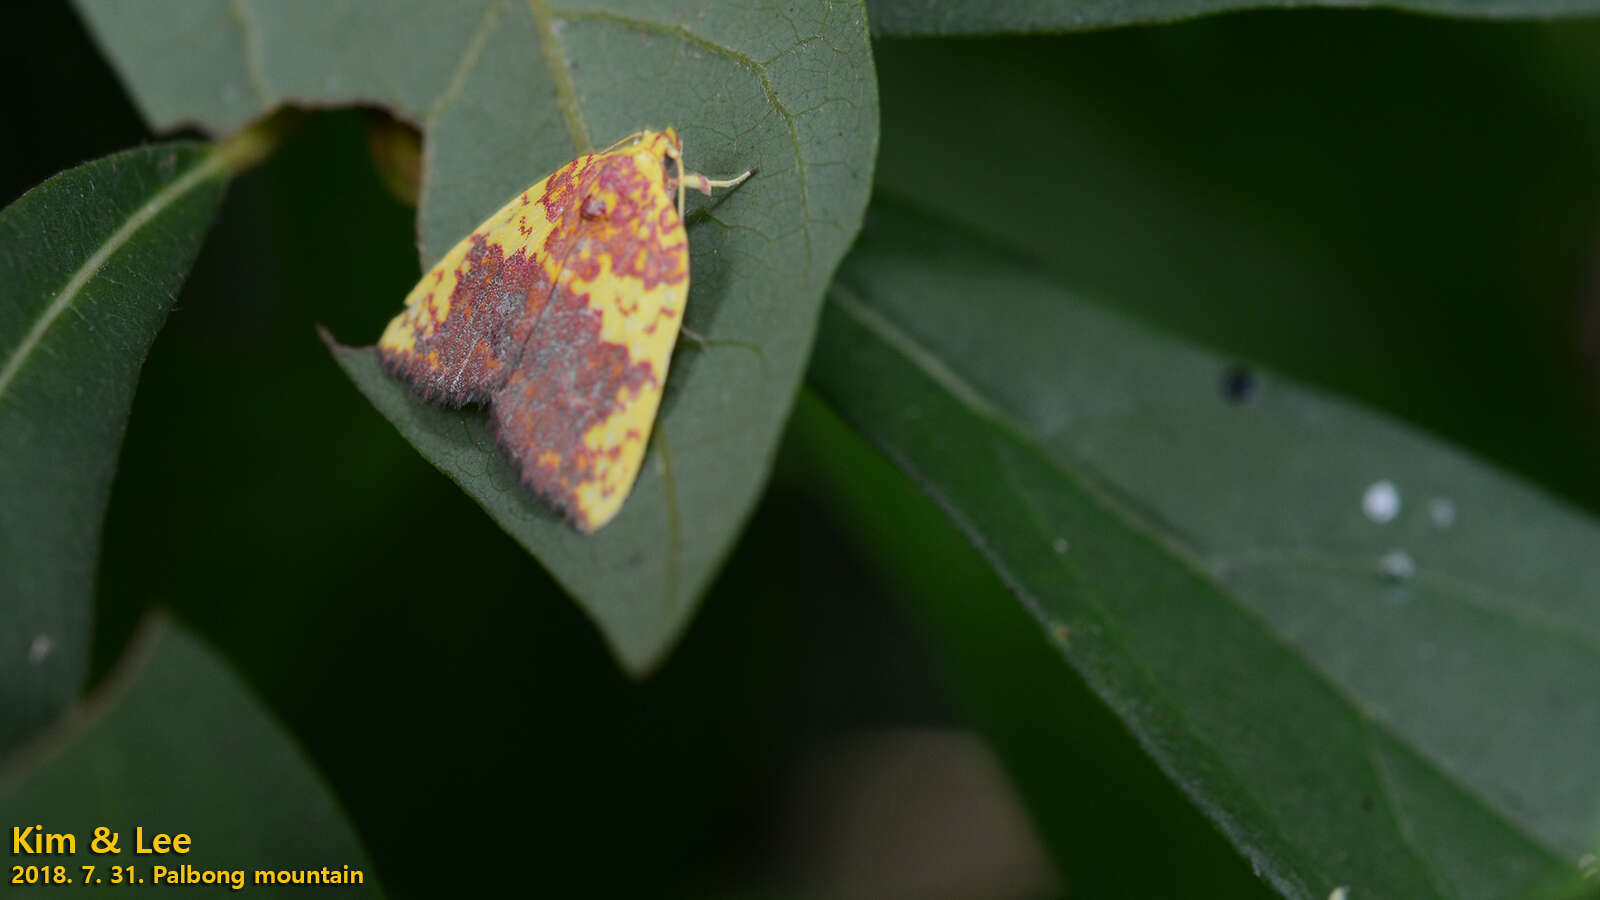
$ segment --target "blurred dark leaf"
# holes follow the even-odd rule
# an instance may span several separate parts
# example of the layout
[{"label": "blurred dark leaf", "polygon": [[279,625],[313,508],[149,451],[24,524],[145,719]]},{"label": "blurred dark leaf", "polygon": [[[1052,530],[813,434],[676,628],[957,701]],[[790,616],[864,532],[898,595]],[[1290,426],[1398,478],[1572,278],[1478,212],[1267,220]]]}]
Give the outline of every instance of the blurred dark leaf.
[{"label": "blurred dark leaf", "polygon": [[1319,900],[1341,885],[1355,896],[1518,896],[1576,876],[1600,825],[1600,739],[1600,576],[1594,553],[1600,528],[1565,506],[1399,424],[1259,372],[1247,397],[1227,388],[1237,374],[1225,361],[1099,312],[989,246],[902,208],[877,206],[831,293],[812,373],[830,403],[920,483],[975,542],[1070,662],[1130,727],[1153,756],[1281,892]]},{"label": "blurred dark leaf", "polygon": [[[876,148],[876,91],[861,6],[821,1],[755,10],[728,1],[692,15],[498,1],[444,11],[429,3],[211,4],[164,8],[161,16],[123,3],[86,0],[79,5],[150,119],[160,127],[191,120],[215,131],[234,127],[276,103],[378,103],[422,125],[427,142],[419,226],[424,264],[431,263],[504,201],[578,154],[647,126],[674,125],[684,139],[690,163],[704,173],[732,173],[757,165],[761,173],[741,189],[690,211],[693,283],[684,325],[704,338],[678,353],[644,471],[618,519],[594,536],[580,535],[553,516],[504,518],[499,522],[547,566],[601,627],[624,666],[637,673],[653,668],[680,633],[760,492],[805,361],[824,287],[859,225]],[[458,427],[429,457],[469,489],[504,462]],[[495,496],[474,495],[490,511],[508,506]]]},{"label": "blurred dark leaf", "polygon": [[150,141],[148,132],[137,112],[122,98],[121,87],[108,61],[87,37],[80,17],[66,4],[31,4],[11,21],[29,40],[0,59],[0,77],[11,83],[29,83],[32,89],[18,92],[7,112],[20,133],[25,131],[30,139],[12,141],[6,148],[6,165],[0,169],[0,203],[8,204],[39,183],[66,168]]},{"label": "blurred dark leaf", "polygon": [[[1280,7],[1298,8],[1309,4],[1295,0],[1064,0],[1000,0],[982,3],[939,3],[934,0],[871,0],[869,8],[874,36],[913,37],[1064,32],[1145,23],[1159,23],[1231,11]],[[1362,6],[1391,8],[1436,15],[1504,19],[1564,16],[1590,16],[1600,13],[1600,2],[1593,0],[1334,0],[1323,0],[1322,4],[1343,9]]]},{"label": "blurred dark leaf", "polygon": [[[150,882],[141,888],[185,896],[214,889],[192,884],[178,888],[154,882],[152,864],[200,870],[244,870],[245,887],[257,890],[255,870],[359,869],[366,878],[362,886],[339,885],[341,895],[381,898],[374,869],[330,792],[295,745],[226,666],[185,629],[158,619],[133,643],[123,670],[84,708],[0,775],[0,803],[11,822],[77,835],[77,854],[36,860],[66,867],[75,884],[49,888],[53,895],[91,897],[120,892],[111,882],[111,866],[135,866],[135,876]],[[181,856],[134,856],[135,827],[144,827],[147,846],[153,833],[189,834],[192,850]],[[119,855],[94,855],[89,844],[97,825],[119,834]],[[99,886],[81,883],[83,865],[96,865]]]},{"label": "blurred dark leaf", "polygon": [[0,315],[0,599],[0,753],[61,712],[79,692],[85,678],[91,631],[91,612],[102,521],[139,369],[197,252],[223,188],[232,157],[193,143],[145,146],[81,166],[51,178],[0,212],[0,281],[6,292]]},{"label": "blurred dark leaf", "polygon": [[1592,286],[1600,237],[1600,21],[1490,25],[1383,13],[1304,11],[1236,15],[1166,26],[1050,38],[879,42],[875,47],[885,111],[879,188],[1035,258],[1066,288],[1201,342],[1399,415],[1600,511],[1600,394],[1581,357],[1576,310]]},{"label": "blurred dark leaf", "polygon": [[[969,725],[983,734],[1009,771],[1042,839],[1058,863],[1071,897],[1272,897],[1218,830],[1145,755],[1138,743],[1077,676],[1063,673],[1058,650],[1001,582],[985,558],[943,517],[935,504],[825,406],[815,391],[806,391],[798,403],[784,455],[809,489],[827,498],[835,529],[858,545],[876,580],[863,582],[862,593],[897,600],[932,653]],[[1158,847],[1162,865],[1149,865],[1153,846]]]}]

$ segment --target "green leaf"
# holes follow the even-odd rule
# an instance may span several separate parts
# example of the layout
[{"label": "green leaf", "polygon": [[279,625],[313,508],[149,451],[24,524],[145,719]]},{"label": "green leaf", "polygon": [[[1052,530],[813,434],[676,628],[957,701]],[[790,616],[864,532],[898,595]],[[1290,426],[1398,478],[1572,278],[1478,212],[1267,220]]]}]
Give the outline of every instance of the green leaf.
[{"label": "green leaf", "polygon": [[[443,11],[434,4],[235,3],[159,16],[116,2],[85,1],[78,4],[155,126],[191,120],[223,130],[274,103],[380,102],[424,125],[427,151],[419,223],[422,262],[427,266],[510,197],[583,151],[647,126],[675,125],[694,169],[708,173],[761,172],[736,191],[692,204],[689,219],[693,277],[684,326],[702,338],[681,340],[644,472],[619,517],[593,537],[580,536],[518,497],[500,496],[502,459],[475,428],[444,424],[439,411],[360,383],[398,427],[548,567],[598,623],[625,666],[638,673],[655,665],[681,631],[759,494],[807,356],[825,285],[859,226],[876,147],[876,95],[863,11],[857,4],[819,0],[755,9],[726,0],[685,15],[665,5],[552,7],[543,2],[487,2]],[[193,58],[217,61],[206,79],[168,52],[175,17],[187,17]],[[220,94],[247,90],[251,100],[218,104]]]},{"label": "green leaf", "polygon": [[188,142],[144,147],[83,165],[49,179],[0,212],[0,387],[0,737],[0,753],[61,712],[79,693],[86,673],[100,532],[138,371],[206,232],[234,156]]},{"label": "green leaf", "polygon": [[[12,824],[74,834],[77,844],[75,855],[12,860],[65,866],[78,889],[70,895],[94,896],[111,889],[112,866],[136,866],[135,875],[154,886],[154,863],[175,870],[186,864],[198,872],[243,870],[246,886],[258,888],[256,870],[362,870],[363,884],[338,886],[339,892],[361,897],[382,897],[372,867],[353,830],[314,768],[270,715],[216,656],[186,629],[157,619],[134,641],[121,671],[79,716],[54,732],[26,758],[0,773],[0,802]],[[144,827],[147,846],[154,832],[189,834],[192,848],[185,856],[135,856],[135,827]],[[97,855],[90,847],[96,826],[105,826],[119,836],[119,855]],[[99,888],[81,885],[82,865],[96,865]]]},{"label": "green leaf", "polygon": [[[1343,884],[1353,896],[1511,897],[1574,878],[1600,833],[1600,600],[1599,526],[1556,501],[1400,424],[1261,372],[1235,371],[1215,357],[1100,312],[986,246],[898,207],[875,207],[831,294],[811,375],[830,403],[929,492],[984,553],[1070,663],[1128,725],[1148,751],[1282,893],[1319,900]],[[1391,518],[1382,501],[1389,485],[1400,503]]]},{"label": "green leaf", "polygon": [[1315,4],[1342,9],[1356,7],[1391,8],[1433,15],[1506,19],[1596,15],[1600,10],[1597,0],[1351,0],[1323,0],[1309,4],[1295,0],[1067,0],[1003,0],[999,2],[936,4],[923,0],[872,0],[868,5],[875,37],[917,37],[1067,32],[1146,23],[1160,23],[1232,11],[1281,8],[1293,9]]}]

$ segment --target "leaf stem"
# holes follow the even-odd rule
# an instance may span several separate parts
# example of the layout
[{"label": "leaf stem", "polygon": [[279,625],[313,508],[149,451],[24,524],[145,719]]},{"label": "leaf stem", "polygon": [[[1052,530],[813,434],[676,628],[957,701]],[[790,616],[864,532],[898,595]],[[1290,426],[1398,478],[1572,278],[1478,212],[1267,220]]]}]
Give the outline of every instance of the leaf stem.
[{"label": "leaf stem", "polygon": [[288,107],[281,107],[268,116],[257,121],[215,144],[207,166],[213,170],[219,167],[232,177],[257,164],[273,151],[305,116],[301,111]]}]

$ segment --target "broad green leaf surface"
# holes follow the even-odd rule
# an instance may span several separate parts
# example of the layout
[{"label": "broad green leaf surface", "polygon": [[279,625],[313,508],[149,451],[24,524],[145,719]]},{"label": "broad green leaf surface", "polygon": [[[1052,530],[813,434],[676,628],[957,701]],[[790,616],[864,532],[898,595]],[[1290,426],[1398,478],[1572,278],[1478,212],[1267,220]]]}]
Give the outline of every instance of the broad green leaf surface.
[{"label": "broad green leaf surface", "polygon": [[[255,870],[360,869],[365,883],[321,888],[354,897],[380,897],[376,873],[338,804],[304,755],[271,716],[209,648],[182,627],[157,620],[133,644],[121,670],[84,710],[0,774],[0,805],[10,823],[75,834],[78,846],[75,855],[37,858],[31,862],[66,865],[74,884],[35,889],[60,897],[120,896],[128,892],[111,883],[110,867],[132,865],[146,882],[138,892],[177,896],[211,896],[232,891],[207,886],[155,884],[152,865],[245,872],[245,893],[288,889],[257,886]],[[193,849],[183,856],[138,856],[134,854],[135,826],[154,832],[190,834]],[[92,854],[89,843],[98,825],[119,834],[119,854]],[[83,864],[97,866],[98,886],[81,884]]]},{"label": "broad green leaf surface", "polygon": [[[859,225],[876,150],[876,95],[863,10],[856,4],[824,0],[755,8],[735,2],[704,2],[688,9],[665,3],[551,6],[541,1],[390,5],[373,2],[215,3],[208,18],[190,10],[195,57],[221,60],[208,80],[162,51],[176,22],[124,3],[87,0],[78,4],[152,122],[159,127],[193,119],[223,131],[276,103],[383,103],[425,127],[425,169],[419,223],[422,263],[428,265],[511,196],[577,155],[646,126],[674,125],[683,136],[688,164],[705,173],[761,172],[735,192],[690,202],[692,285],[684,324],[700,338],[681,340],[645,470],[620,516],[591,538],[526,505],[521,495],[504,496],[499,453],[458,424],[440,433],[438,412],[418,403],[385,402],[366,381],[362,385],[397,426],[547,566],[597,621],[623,662],[634,672],[653,667],[681,630],[759,493],[810,346],[824,287]],[[218,101],[218,86],[248,85],[249,101]],[[384,323],[372,322],[370,335],[340,335],[346,340],[375,339]],[[224,49],[241,41],[247,52],[235,57]]]},{"label": "broad green leaf surface", "polygon": [[[1128,324],[1076,299],[985,245],[899,207],[877,206],[831,293],[811,375],[830,402],[927,490],[985,554],[1071,664],[1126,722],[1150,753],[1282,893],[1319,900],[1341,885],[1354,897],[1513,897],[1579,877],[1580,862],[1600,841],[1600,561],[1600,526],[1558,503],[1418,433],[1361,409],[1259,372],[1225,391],[1230,369],[1216,357]],[[1367,499],[1392,484],[1400,504],[1391,519]]]},{"label": "broad green leaf surface", "polygon": [[933,0],[871,0],[868,5],[874,35],[885,37],[918,37],[1066,32],[1129,25],[1166,22],[1238,10],[1324,6],[1343,8],[1389,8],[1435,15],[1502,19],[1594,15],[1600,12],[1598,0],[1352,0],[1127,0],[1003,0],[981,3],[940,3]]},{"label": "broad green leaf surface", "polygon": [[78,694],[85,679],[102,522],[138,372],[201,243],[222,191],[230,157],[192,143],[146,146],[82,165],[49,179],[0,212],[0,470],[0,754],[64,710]]}]

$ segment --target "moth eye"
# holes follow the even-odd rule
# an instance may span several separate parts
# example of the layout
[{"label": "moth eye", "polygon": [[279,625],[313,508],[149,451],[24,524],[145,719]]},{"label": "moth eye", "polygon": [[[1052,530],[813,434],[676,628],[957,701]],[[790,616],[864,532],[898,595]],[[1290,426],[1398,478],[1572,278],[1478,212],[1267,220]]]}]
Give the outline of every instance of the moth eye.
[{"label": "moth eye", "polygon": [[597,219],[605,216],[607,212],[607,206],[604,200],[598,197],[590,197],[585,200],[580,211],[583,218],[590,219]]}]

